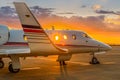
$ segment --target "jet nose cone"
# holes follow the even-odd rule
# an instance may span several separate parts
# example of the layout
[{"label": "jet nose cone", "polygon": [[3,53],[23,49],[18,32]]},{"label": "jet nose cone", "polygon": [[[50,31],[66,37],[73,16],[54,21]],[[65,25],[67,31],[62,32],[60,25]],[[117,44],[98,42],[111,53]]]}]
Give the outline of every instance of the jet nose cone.
[{"label": "jet nose cone", "polygon": [[107,45],[106,46],[106,50],[111,50],[113,48],[111,46]]},{"label": "jet nose cone", "polygon": [[108,51],[112,49],[112,47],[106,44],[103,44],[102,46],[106,52],[107,51]]}]

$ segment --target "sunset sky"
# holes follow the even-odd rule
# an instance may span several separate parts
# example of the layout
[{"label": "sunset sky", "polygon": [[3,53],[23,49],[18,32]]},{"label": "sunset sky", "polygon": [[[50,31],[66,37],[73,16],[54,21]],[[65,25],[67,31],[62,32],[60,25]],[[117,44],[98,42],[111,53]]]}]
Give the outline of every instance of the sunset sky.
[{"label": "sunset sky", "polygon": [[6,25],[11,29],[22,29],[20,24],[19,19],[14,8],[13,2],[26,2],[26,3],[30,8],[31,10],[38,20],[45,30],[46,29],[51,29],[52,25],[53,27],[54,25],[55,29],[64,29],[77,30],[81,30],[87,33],[94,38],[100,41],[111,44],[120,44],[120,0],[0,0],[0,24]]}]

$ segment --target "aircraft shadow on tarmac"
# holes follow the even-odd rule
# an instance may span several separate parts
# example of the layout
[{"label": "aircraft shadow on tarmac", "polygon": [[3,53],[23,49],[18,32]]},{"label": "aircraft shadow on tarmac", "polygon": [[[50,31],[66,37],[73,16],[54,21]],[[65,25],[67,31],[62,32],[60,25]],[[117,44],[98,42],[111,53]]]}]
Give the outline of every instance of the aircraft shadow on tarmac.
[{"label": "aircraft shadow on tarmac", "polygon": [[65,64],[64,66],[60,66],[60,77],[56,77],[56,80],[80,80],[75,77],[70,75],[69,74],[67,68],[67,66]]}]

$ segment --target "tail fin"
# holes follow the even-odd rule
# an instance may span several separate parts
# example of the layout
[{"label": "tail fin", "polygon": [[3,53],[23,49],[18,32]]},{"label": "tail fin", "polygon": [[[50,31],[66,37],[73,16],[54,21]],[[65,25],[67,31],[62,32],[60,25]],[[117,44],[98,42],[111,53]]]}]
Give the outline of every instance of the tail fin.
[{"label": "tail fin", "polygon": [[25,3],[18,2],[14,2],[14,4],[16,8],[16,10],[20,19],[25,35],[27,38],[28,43],[31,50],[31,53],[43,53],[41,52],[46,53],[50,53],[48,52],[53,53],[61,53],[65,52],[66,54],[67,50],[66,49],[62,49],[55,46],[49,38],[45,31],[43,29],[34,16],[30,10]]}]

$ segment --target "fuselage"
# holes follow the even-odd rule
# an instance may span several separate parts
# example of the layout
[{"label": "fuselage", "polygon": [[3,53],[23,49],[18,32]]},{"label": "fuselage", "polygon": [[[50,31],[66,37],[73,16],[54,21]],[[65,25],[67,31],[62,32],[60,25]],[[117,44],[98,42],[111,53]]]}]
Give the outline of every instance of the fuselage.
[{"label": "fuselage", "polygon": [[[45,30],[45,31],[49,37],[52,42],[57,46],[61,48],[68,49],[69,53],[73,54],[78,53],[83,53],[98,52],[110,50],[111,48],[110,46],[104,43],[98,41],[88,36],[85,32],[81,31],[69,30]],[[30,51],[29,45],[28,45],[26,36],[24,35],[24,31],[22,30],[8,30],[7,27],[3,26],[1,26],[0,29],[1,29],[0,34],[1,39],[0,40],[0,49],[5,49],[3,48],[10,49],[22,49],[24,48],[29,50]],[[51,52],[47,55],[53,55]],[[43,53],[39,53],[40,56],[40,54],[44,55]],[[34,38],[33,36],[32,38]],[[48,54],[44,54],[46,55]],[[57,53],[56,54],[57,56]]]},{"label": "fuselage", "polygon": [[[69,53],[80,53],[95,52],[106,51],[110,49],[111,48],[110,46],[106,44],[95,40],[90,37],[85,33],[81,31],[67,30],[46,30],[46,32],[48,35],[50,39],[53,43],[59,47],[64,48],[69,50]],[[8,36],[9,38],[7,42],[4,44],[7,45],[17,48],[16,47],[20,48],[18,47],[26,47],[30,48],[29,47],[27,43],[27,38],[25,36],[23,31],[21,30],[10,30],[9,32],[9,36]]]}]

